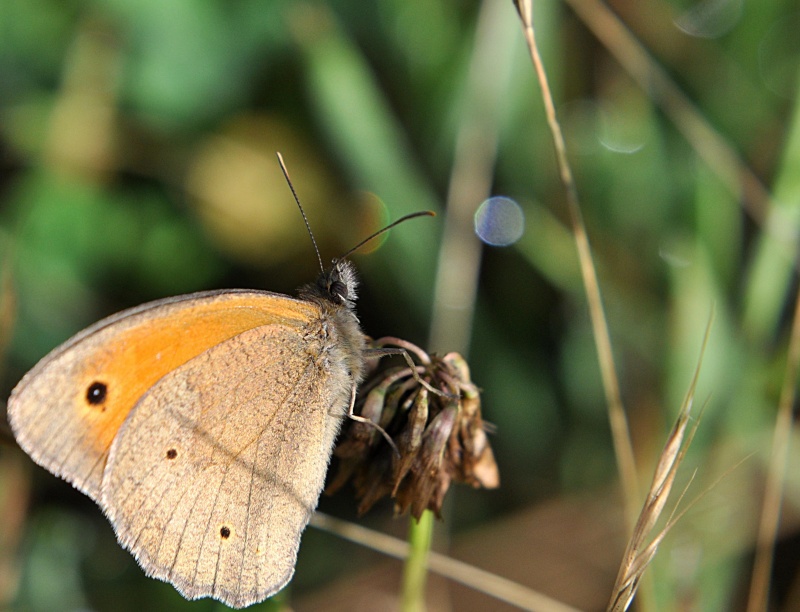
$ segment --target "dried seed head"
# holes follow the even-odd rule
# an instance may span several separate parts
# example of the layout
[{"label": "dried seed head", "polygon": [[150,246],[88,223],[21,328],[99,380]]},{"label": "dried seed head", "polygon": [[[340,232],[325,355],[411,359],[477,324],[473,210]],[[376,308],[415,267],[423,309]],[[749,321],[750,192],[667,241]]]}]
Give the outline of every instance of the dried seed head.
[{"label": "dried seed head", "polygon": [[[431,356],[410,343],[391,338],[371,342],[374,349],[400,345],[414,359],[415,367],[380,367],[383,363],[376,360],[356,399],[356,413],[380,425],[391,437],[399,452],[399,457],[373,426],[353,421],[347,423],[334,454],[338,459],[337,472],[327,491],[331,493],[352,479],[359,501],[359,512],[364,513],[377,501],[387,495],[395,498],[395,508],[398,513],[409,511],[418,519],[426,508],[439,515],[445,495],[452,481],[466,483],[474,487],[495,488],[499,486],[499,475],[486,431],[487,427],[481,417],[479,391],[471,381],[468,365],[459,354],[451,353],[443,357]],[[431,392],[429,388],[437,390],[442,394]]]}]

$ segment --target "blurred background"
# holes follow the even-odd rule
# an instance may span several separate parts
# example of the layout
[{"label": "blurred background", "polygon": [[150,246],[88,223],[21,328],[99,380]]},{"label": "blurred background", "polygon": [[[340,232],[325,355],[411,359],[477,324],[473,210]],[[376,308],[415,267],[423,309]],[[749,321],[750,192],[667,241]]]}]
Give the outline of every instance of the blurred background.
[{"label": "blurred background", "polygon": [[[437,218],[413,220],[354,256],[363,283],[358,309],[366,334],[400,336],[432,351],[464,353],[480,388],[502,482],[493,492],[453,486],[438,530],[436,548],[582,609],[604,608],[627,536],[594,339],[543,107],[515,9],[510,1],[270,1],[3,0],[0,9],[0,393],[5,399],[20,377],[53,347],[101,317],[152,299],[204,289],[244,287],[291,293],[319,272],[309,238],[274,157],[281,150],[326,262],[384,224],[412,210],[435,209]],[[537,33],[565,135],[597,267],[641,479],[646,483],[691,379],[710,314],[716,312],[696,398],[706,408],[677,487],[697,471],[688,498],[706,492],[662,544],[653,566],[657,610],[737,610],[747,592],[759,506],[787,347],[794,292],[800,173],[800,135],[797,130],[800,6],[793,0],[613,0],[609,7],[627,26],[608,20],[608,7],[592,0],[542,1],[534,5]],[[215,601],[185,602],[172,587],[145,577],[93,503],[19,452],[6,428],[0,455],[0,607],[21,610],[222,609]],[[286,597],[295,609],[388,609],[398,594],[400,563],[311,528],[304,535],[296,576]],[[774,609],[800,609],[797,448],[794,443],[773,584]],[[429,588],[432,609],[512,609],[468,589],[433,578]],[[403,538],[409,523],[385,501],[359,522]],[[322,511],[356,521],[353,493],[347,489],[321,503]],[[512,204],[480,206],[489,196],[506,196]]]}]

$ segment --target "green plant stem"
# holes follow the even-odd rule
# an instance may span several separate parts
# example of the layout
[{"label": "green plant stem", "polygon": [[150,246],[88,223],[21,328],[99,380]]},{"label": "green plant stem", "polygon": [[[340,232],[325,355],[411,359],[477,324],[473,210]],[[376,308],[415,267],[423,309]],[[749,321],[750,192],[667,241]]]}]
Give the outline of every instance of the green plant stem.
[{"label": "green plant stem", "polygon": [[401,611],[406,612],[420,612],[425,610],[425,588],[427,577],[427,561],[432,539],[434,521],[432,511],[426,510],[417,522],[411,518],[409,530],[409,538],[410,550],[404,567]]}]

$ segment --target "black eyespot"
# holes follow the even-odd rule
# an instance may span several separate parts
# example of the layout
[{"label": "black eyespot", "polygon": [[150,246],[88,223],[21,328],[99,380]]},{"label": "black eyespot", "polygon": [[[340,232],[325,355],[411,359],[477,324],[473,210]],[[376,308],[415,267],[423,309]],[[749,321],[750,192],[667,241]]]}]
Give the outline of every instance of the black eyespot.
[{"label": "black eyespot", "polygon": [[223,526],[220,530],[220,535],[222,539],[227,539],[230,537],[231,533],[230,529],[226,526]]},{"label": "black eyespot", "polygon": [[172,460],[176,458],[178,454],[176,449],[175,448],[171,448],[167,450],[166,454],[166,458]]},{"label": "black eyespot", "polygon": [[96,405],[102,404],[107,399],[107,384],[95,380],[87,389],[86,398],[89,404]]}]

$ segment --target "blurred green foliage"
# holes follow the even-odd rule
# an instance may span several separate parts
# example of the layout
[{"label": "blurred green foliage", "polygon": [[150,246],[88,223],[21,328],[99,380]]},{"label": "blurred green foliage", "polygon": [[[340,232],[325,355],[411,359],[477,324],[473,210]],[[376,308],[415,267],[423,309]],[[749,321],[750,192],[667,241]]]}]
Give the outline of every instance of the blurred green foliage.
[{"label": "blurred green foliage", "polygon": [[[528,217],[525,235],[514,248],[483,247],[469,358],[474,380],[483,388],[484,416],[498,427],[492,438],[503,481],[498,492],[455,491],[446,526],[453,530],[485,525],[546,498],[602,490],[616,483],[616,471],[593,337],[539,93],[510,1],[491,24],[504,63],[472,73],[481,4],[474,2],[380,0],[368,3],[299,1],[5,0],[0,5],[0,265],[9,278],[2,302],[13,322],[13,338],[0,338],[5,398],[21,375],[50,349],[101,316],[160,296],[239,285],[289,293],[315,276],[316,259],[273,155],[282,151],[326,261],[337,256],[381,224],[417,209],[444,210],[471,80],[497,84],[495,109],[484,116],[497,146],[490,191],[519,201]],[[756,456],[721,485],[713,511],[683,521],[656,560],[662,609],[692,600],[698,609],[726,609],[747,574],[751,535],[784,360],[796,275],[800,141],[797,122],[798,6],[790,0],[698,4],[674,0],[611,3],[658,61],[774,195],[774,214],[757,221],[743,211],[751,193],[721,179],[686,141],[669,115],[623,71],[564,3],[536,3],[537,27],[565,133],[600,277],[620,379],[644,478],[686,390],[711,309],[717,311],[711,343],[702,367],[698,399],[708,404],[688,461],[699,467],[699,490],[751,452]],[[66,485],[37,470],[24,531],[11,555],[19,570],[18,592],[1,594],[15,609],[216,609],[214,602],[186,604],[169,585],[146,579],[114,540],[99,511]],[[443,217],[397,227],[374,253],[355,256],[364,284],[359,310],[367,334],[401,336],[426,346]],[[293,590],[358,566],[358,550],[342,568],[341,541],[308,533]],[[323,500],[323,507],[352,516],[352,499]],[[796,507],[800,486],[794,469],[787,499]]]}]

